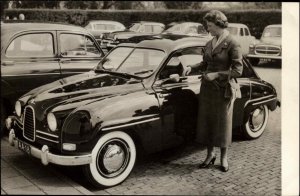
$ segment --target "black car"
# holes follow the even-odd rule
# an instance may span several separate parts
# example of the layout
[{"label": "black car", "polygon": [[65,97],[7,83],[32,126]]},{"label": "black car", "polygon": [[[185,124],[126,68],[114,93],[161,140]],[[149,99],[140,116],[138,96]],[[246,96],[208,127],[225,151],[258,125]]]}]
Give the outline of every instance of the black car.
[{"label": "black car", "polygon": [[[81,165],[87,178],[93,185],[107,187],[119,184],[128,177],[134,166],[137,154],[143,152],[150,153],[175,146],[194,137],[196,127],[198,100],[202,76],[201,72],[193,70],[188,76],[184,75],[184,66],[197,64],[202,61],[203,48],[207,42],[200,38],[186,37],[175,40],[165,39],[146,40],[136,44],[121,44],[112,50],[99,64],[93,71],[59,80],[33,90],[24,95],[17,101],[15,115],[8,117],[9,140],[10,144],[39,159],[46,165],[50,163],[61,165]],[[248,61],[243,59],[243,74],[237,79],[241,87],[242,98],[235,100],[233,119],[233,127],[242,129],[245,137],[254,139],[260,137],[263,133],[267,124],[269,111],[274,111],[279,103],[276,92],[273,86],[259,77]]]},{"label": "black car", "polygon": [[25,23],[16,22],[12,23],[2,23],[1,26],[1,131],[4,124],[4,121],[8,114],[12,113],[15,101],[22,95],[34,88],[65,77],[85,72],[94,68],[103,57],[104,54],[94,37],[83,28],[72,25],[68,25],[47,23]]}]

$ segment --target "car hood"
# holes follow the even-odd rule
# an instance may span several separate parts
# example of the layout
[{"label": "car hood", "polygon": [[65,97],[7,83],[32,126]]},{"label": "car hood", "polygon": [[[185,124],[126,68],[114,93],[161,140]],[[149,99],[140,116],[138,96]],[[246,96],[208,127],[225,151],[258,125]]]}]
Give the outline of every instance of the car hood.
[{"label": "car hood", "polygon": [[139,80],[134,79],[130,79],[119,76],[106,73],[95,73],[94,70],[86,73],[73,76],[62,79],[59,80],[32,90],[23,96],[19,99],[23,104],[27,103],[33,106],[35,110],[36,117],[42,119],[50,111],[56,112],[65,111],[71,111],[76,108],[108,97],[120,96],[131,92],[135,92],[144,89],[142,82]]},{"label": "car hood", "polygon": [[260,44],[267,44],[281,46],[281,37],[267,37],[263,38],[263,36],[260,40]]}]

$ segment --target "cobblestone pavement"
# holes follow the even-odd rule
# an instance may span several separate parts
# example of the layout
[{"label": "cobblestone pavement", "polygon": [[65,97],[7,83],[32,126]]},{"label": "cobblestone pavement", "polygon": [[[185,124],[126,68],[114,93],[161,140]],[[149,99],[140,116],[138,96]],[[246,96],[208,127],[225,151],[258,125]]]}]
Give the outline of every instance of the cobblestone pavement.
[{"label": "cobblestone pavement", "polygon": [[37,195],[60,195],[64,194],[73,195],[89,195],[94,194],[83,187],[64,175],[56,171],[56,168],[51,165],[47,167],[43,166],[39,160],[28,156],[24,154],[8,144],[7,137],[1,139],[1,195],[7,194],[12,195],[16,194]]},{"label": "cobblestone pavement", "polygon": [[120,195],[118,194],[132,195],[136,194],[151,195],[281,195],[281,141],[280,108],[277,108],[277,110],[270,114],[270,118],[265,132],[259,139],[253,140],[244,140],[238,135],[235,136],[229,152],[229,160],[230,170],[225,173],[219,170],[220,162],[220,150],[216,149],[217,155],[217,159],[214,166],[208,169],[198,169],[197,166],[205,159],[206,151],[203,147],[192,144],[158,153],[145,156],[137,162],[130,176],[120,185],[102,190],[96,189],[87,184],[83,177],[78,174],[74,175],[74,170],[61,171],[95,194],[108,195]]}]

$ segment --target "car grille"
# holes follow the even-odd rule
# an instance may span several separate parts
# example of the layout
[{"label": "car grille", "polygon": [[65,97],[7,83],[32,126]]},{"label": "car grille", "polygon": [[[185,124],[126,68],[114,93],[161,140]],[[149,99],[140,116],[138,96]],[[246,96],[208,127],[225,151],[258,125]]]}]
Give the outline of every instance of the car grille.
[{"label": "car grille", "polygon": [[276,46],[260,45],[259,45],[255,47],[255,52],[256,54],[269,55],[277,56],[280,55],[281,49],[280,47]]},{"label": "car grille", "polygon": [[25,109],[24,114],[23,135],[24,137],[30,141],[35,141],[35,115],[34,110],[31,106],[27,106]]}]

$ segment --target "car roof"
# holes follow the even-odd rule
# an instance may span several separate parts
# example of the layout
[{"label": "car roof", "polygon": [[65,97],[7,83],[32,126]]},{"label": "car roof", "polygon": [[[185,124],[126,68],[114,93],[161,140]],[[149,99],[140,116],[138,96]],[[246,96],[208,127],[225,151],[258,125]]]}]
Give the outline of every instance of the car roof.
[{"label": "car roof", "polygon": [[69,24],[50,23],[27,23],[22,22],[18,23],[4,23],[1,25],[2,29],[0,30],[12,31],[16,32],[30,30],[56,30],[81,31],[85,31],[85,32],[87,31],[83,28],[82,27]]},{"label": "car roof", "polygon": [[193,24],[199,25],[203,25],[201,23],[195,22],[180,22],[176,24],[174,24],[174,26],[177,25],[195,25]]},{"label": "car roof", "polygon": [[156,35],[158,36],[153,36],[154,38],[156,37],[158,39],[149,40],[145,40],[140,42],[136,44],[122,44],[122,46],[132,46],[140,48],[150,48],[162,50],[168,53],[172,53],[171,52],[182,48],[198,46],[203,47],[205,46],[208,40],[208,39],[196,37],[192,37],[188,36],[182,38],[176,39],[170,39],[164,38],[164,35]]},{"label": "car roof", "polygon": [[281,29],[282,25],[280,24],[272,24],[274,25],[269,25],[264,28],[269,27],[280,27]]},{"label": "car roof", "polygon": [[145,21],[134,21],[136,22],[132,22],[132,24],[136,23],[147,24],[153,25],[157,25],[166,26],[164,24],[159,22]]},{"label": "car roof", "polygon": [[239,23],[228,23],[228,27],[247,27],[245,24]]},{"label": "car roof", "polygon": [[123,24],[117,21],[107,20],[90,20],[89,23],[98,24],[98,23],[101,24],[109,24],[114,23],[115,24],[119,24],[123,25]]}]

